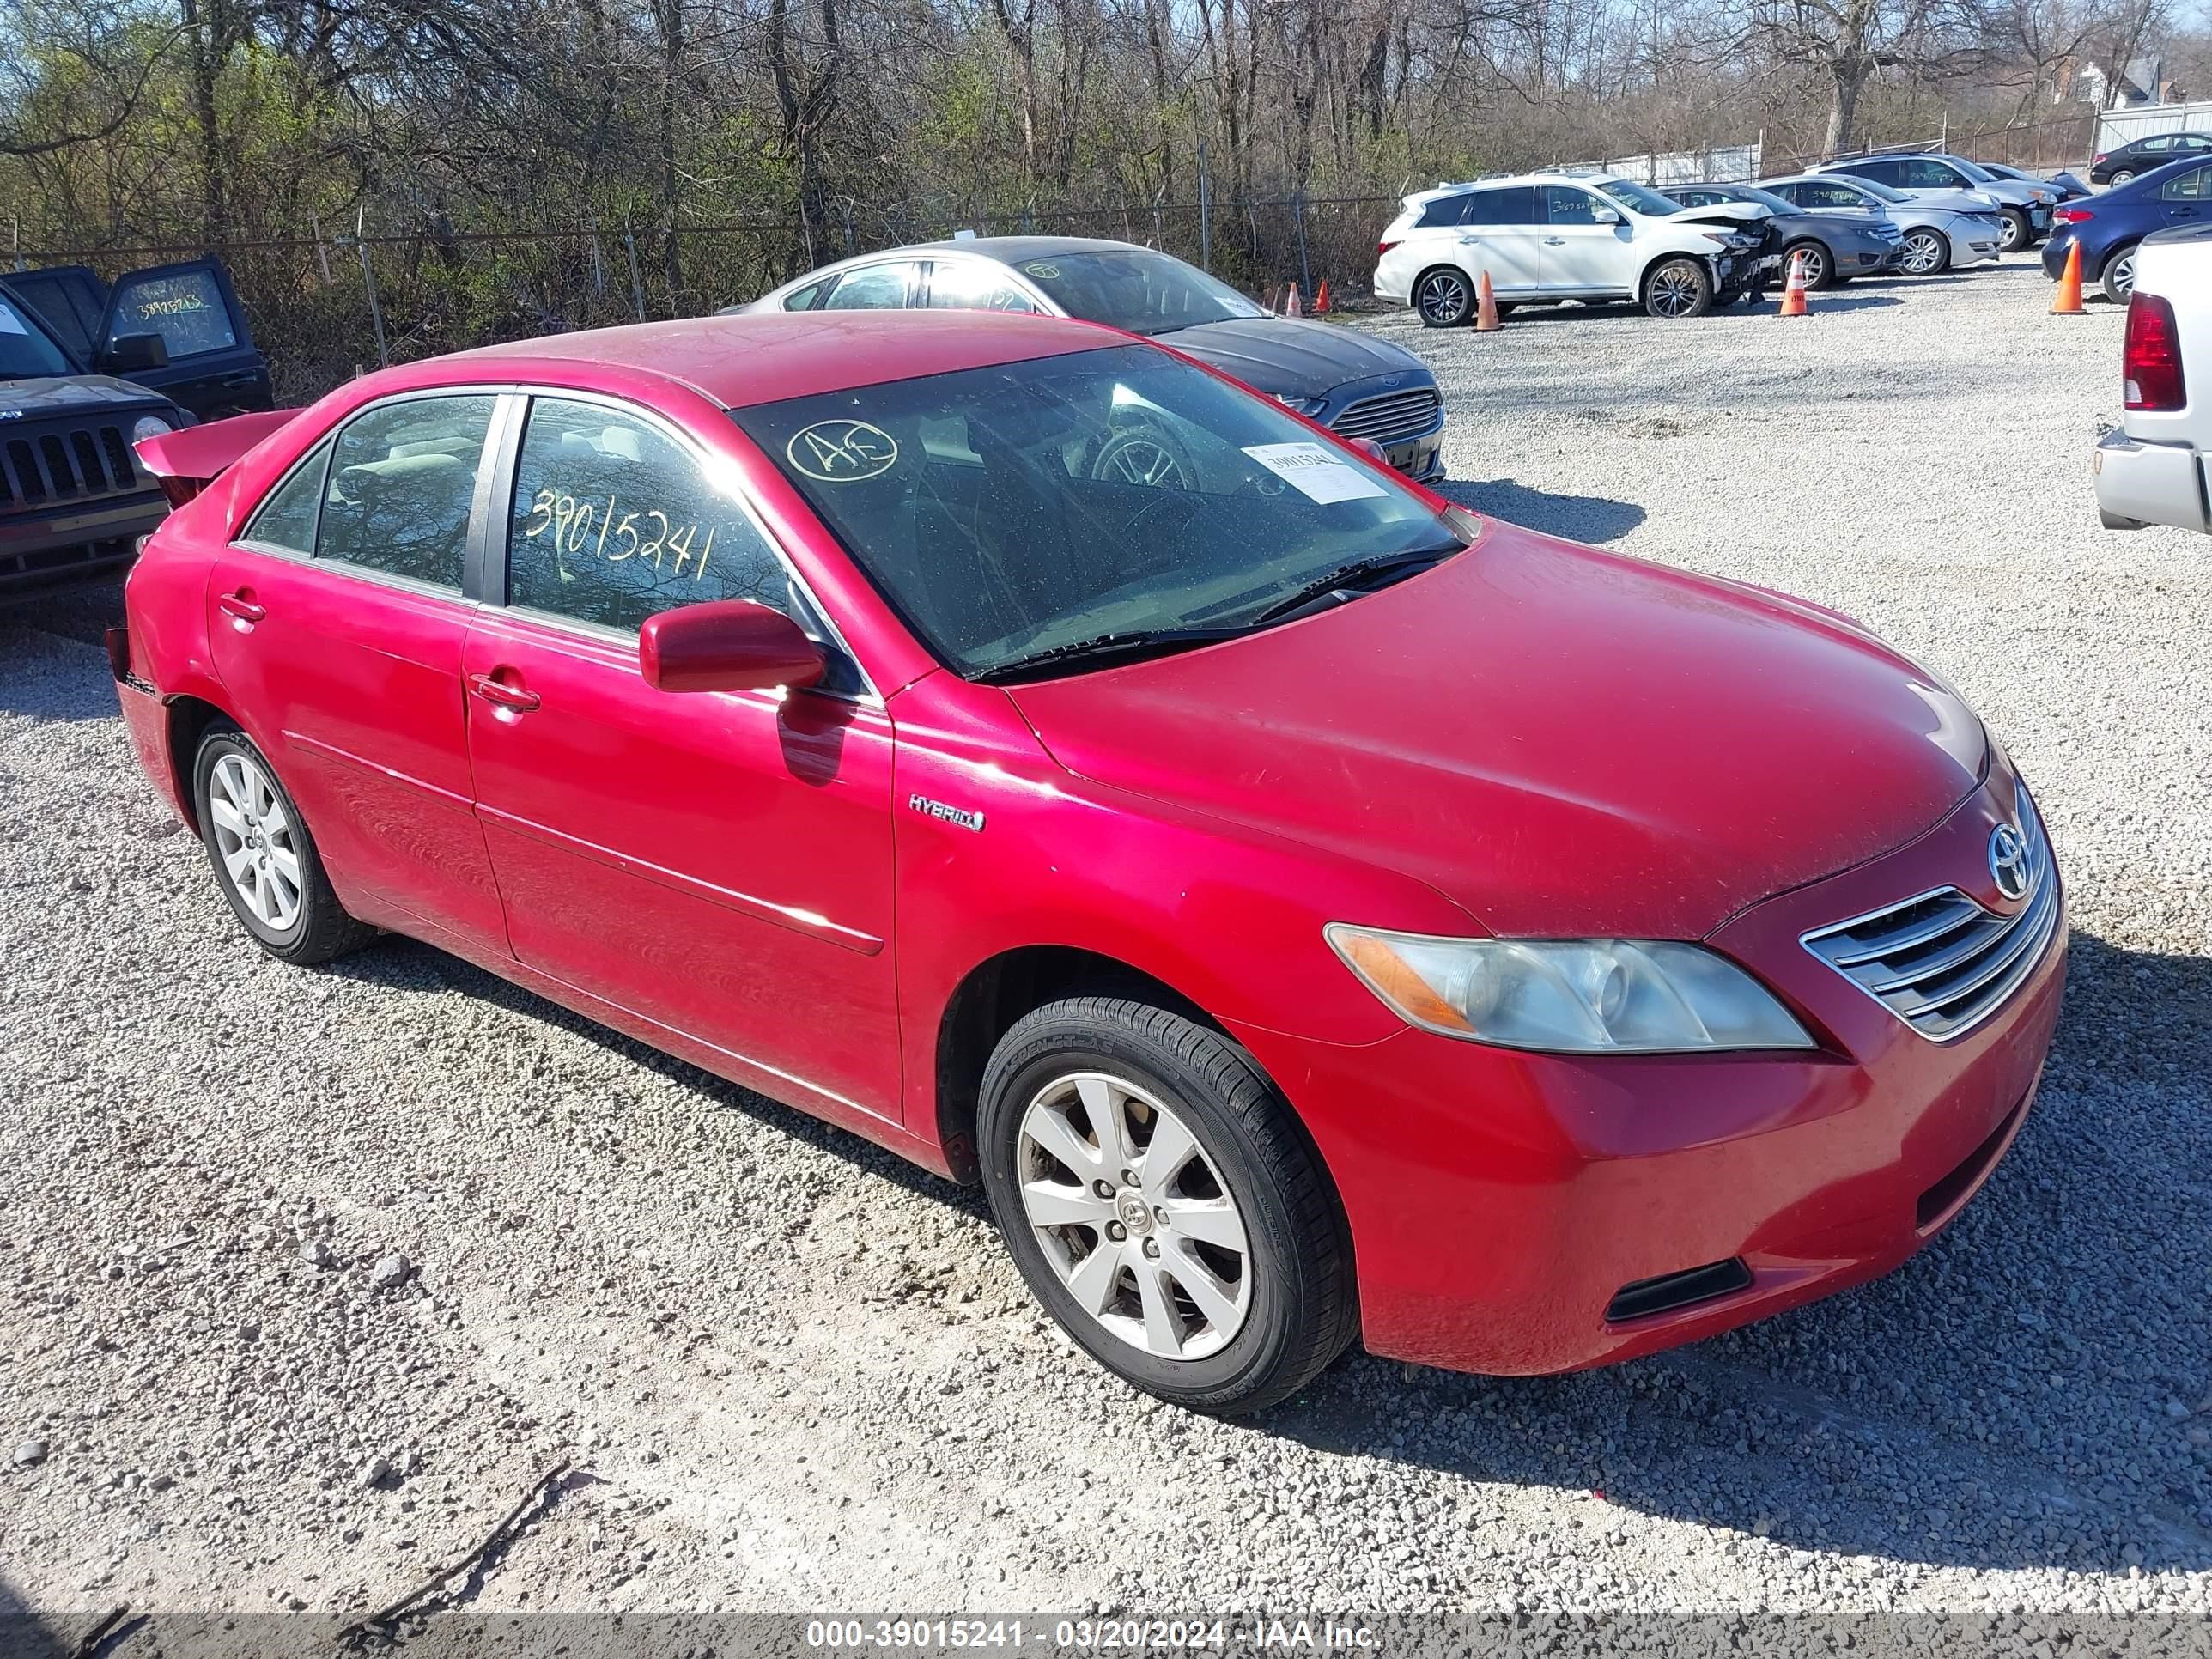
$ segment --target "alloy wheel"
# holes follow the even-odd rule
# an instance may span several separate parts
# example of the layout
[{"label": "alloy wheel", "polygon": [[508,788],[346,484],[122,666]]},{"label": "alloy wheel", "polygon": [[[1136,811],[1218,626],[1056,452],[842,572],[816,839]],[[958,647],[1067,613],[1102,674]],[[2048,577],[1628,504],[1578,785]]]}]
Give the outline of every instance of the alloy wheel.
[{"label": "alloy wheel", "polygon": [[1468,289],[1463,281],[1450,272],[1439,271],[1431,273],[1420,282],[1415,298],[1416,306],[1425,320],[1436,326],[1453,326],[1463,319],[1468,307]]},{"label": "alloy wheel", "polygon": [[1650,307],[1662,317],[1675,318],[1688,314],[1696,308],[1700,296],[1699,286],[1693,274],[1678,266],[1662,267],[1651,279]]},{"label": "alloy wheel", "polygon": [[1091,1072],[1063,1075],[1045,1085],[1023,1111],[1015,1170],[1025,1215],[1048,1260],[1084,1312],[1117,1340],[1158,1358],[1191,1360],[1217,1353],[1237,1335],[1250,1310],[1254,1261],[1241,1209],[1214,1164],[1180,1117],[1152,1093],[1123,1079]]},{"label": "alloy wheel", "polygon": [[2000,251],[2006,252],[2016,251],[2027,239],[2024,222],[2017,216],[2008,213],[2001,216]]},{"label": "alloy wheel", "polygon": [[209,782],[210,814],[224,875],[252,915],[277,933],[290,929],[301,915],[302,874],[298,841],[283,802],[267,774],[243,755],[231,752],[216,762]]},{"label": "alloy wheel", "polygon": [[1800,250],[1803,263],[1802,267],[1805,283],[1808,288],[1820,288],[1826,283],[1829,273],[1827,257],[1824,250],[1817,246],[1807,246]]},{"label": "alloy wheel", "polygon": [[1938,233],[1924,229],[1912,232],[1905,238],[1904,269],[1911,275],[1928,275],[1938,269],[1942,261],[1942,249]]},{"label": "alloy wheel", "polygon": [[2112,260],[2107,269],[2106,278],[2113,295],[2123,301],[2131,296],[2134,281],[2135,250],[2130,249]]},{"label": "alloy wheel", "polygon": [[1098,479],[1152,488],[1191,489],[1192,485],[1179,459],[1164,443],[1139,434],[1124,434],[1110,442],[1093,469],[1093,476]]},{"label": "alloy wheel", "polygon": [[2130,182],[2136,175],[2130,170],[2122,170],[2113,173],[2109,182],[2111,186],[2118,186]]}]

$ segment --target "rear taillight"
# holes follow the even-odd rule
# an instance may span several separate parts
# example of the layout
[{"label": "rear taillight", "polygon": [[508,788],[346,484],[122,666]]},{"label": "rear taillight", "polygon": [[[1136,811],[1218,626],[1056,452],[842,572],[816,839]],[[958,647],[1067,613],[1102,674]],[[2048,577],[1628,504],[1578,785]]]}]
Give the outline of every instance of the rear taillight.
[{"label": "rear taillight", "polygon": [[1378,241],[1377,249],[1378,258],[1387,255],[1393,249],[1399,245],[1397,241],[1385,240]]},{"label": "rear taillight", "polygon": [[2100,153],[2093,156],[2091,166],[2101,165],[2107,158],[2107,153]]},{"label": "rear taillight", "polygon": [[2089,210],[2073,207],[2061,207],[2056,210],[2053,216],[2057,222],[2066,224],[2078,224],[2087,222],[2094,218],[2094,214]]},{"label": "rear taillight", "polygon": [[2187,397],[2178,326],[2172,304],[2166,297],[2138,291],[2131,296],[2128,313],[2123,358],[2124,405],[2130,410],[2172,413],[2185,407]]}]

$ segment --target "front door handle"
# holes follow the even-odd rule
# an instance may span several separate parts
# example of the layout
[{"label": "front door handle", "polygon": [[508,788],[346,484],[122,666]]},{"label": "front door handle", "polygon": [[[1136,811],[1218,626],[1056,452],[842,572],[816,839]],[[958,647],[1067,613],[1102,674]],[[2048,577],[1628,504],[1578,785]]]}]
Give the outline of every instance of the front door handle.
[{"label": "front door handle", "polygon": [[237,388],[259,384],[264,377],[259,370],[248,370],[231,373],[222,376],[220,384],[226,388]]},{"label": "front door handle", "polygon": [[247,590],[241,589],[220,596],[217,602],[220,609],[240,624],[250,625],[265,619],[266,608],[250,599]]},{"label": "front door handle", "polygon": [[501,711],[520,713],[538,709],[541,702],[539,695],[523,687],[507,683],[487,672],[470,676],[469,686],[474,695]]},{"label": "front door handle", "polygon": [[1557,237],[1548,237],[1543,240],[1545,246],[1565,246],[1566,239]]}]

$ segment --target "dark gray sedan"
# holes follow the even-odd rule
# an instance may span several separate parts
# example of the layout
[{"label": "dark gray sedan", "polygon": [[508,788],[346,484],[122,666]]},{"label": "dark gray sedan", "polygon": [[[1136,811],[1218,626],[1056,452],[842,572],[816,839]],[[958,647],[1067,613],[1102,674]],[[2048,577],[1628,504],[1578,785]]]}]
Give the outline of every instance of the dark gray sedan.
[{"label": "dark gray sedan", "polygon": [[1689,207],[1707,207],[1724,201],[1752,204],[1769,208],[1775,216],[1765,223],[1770,238],[1766,251],[1780,252],[1785,277],[1792,258],[1802,254],[1808,286],[1827,289],[1853,277],[1898,270],[1904,259],[1903,234],[1896,224],[1875,212],[1825,211],[1815,214],[1775,193],[1749,185],[1701,183],[1668,186],[1663,193]]},{"label": "dark gray sedan", "polygon": [[1322,322],[1279,317],[1194,266],[1156,251],[1118,241],[1066,237],[1011,236],[957,239],[860,255],[810,272],[733,311],[930,308],[992,309],[1078,318],[1158,338],[1345,436],[1371,439],[1395,468],[1425,483],[1442,477],[1443,401],[1431,370],[1410,352],[1364,333]]}]

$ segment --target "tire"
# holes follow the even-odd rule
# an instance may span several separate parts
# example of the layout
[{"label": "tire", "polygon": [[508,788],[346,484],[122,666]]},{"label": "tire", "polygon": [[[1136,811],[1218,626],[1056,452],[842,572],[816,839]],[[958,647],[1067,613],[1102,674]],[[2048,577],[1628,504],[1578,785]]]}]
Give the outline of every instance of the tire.
[{"label": "tire", "polygon": [[[319,963],[356,949],[375,938],[377,931],[346,914],[331,889],[303,817],[258,748],[234,725],[219,720],[206,729],[197,751],[192,771],[195,811],[219,888],[246,932],[272,956],[296,966]],[[256,873],[243,885],[240,878],[249,868]]]},{"label": "tire", "polygon": [[1476,300],[1475,290],[1462,272],[1445,265],[1422,273],[1413,284],[1412,301],[1425,325],[1436,328],[1459,326],[1474,316]]},{"label": "tire", "polygon": [[2136,245],[2130,245],[2114,252],[2106,258],[2100,270],[2100,284],[2106,298],[2114,304],[2124,307],[2130,302],[2135,278],[2135,262],[2138,249]]},{"label": "tire", "polygon": [[2001,211],[2002,227],[1999,248],[2001,254],[2022,251],[2032,246],[2034,240],[2032,225],[2026,214],[2017,210],[2007,208]]},{"label": "tire", "polygon": [[1826,290],[1835,287],[1838,283],[1834,256],[1828,247],[1816,240],[1808,238],[1791,245],[1784,250],[1783,269],[1785,279],[1792,260],[1802,252],[1805,259],[1807,287],[1814,290]]},{"label": "tire", "polygon": [[2121,169],[2112,173],[2107,182],[2108,187],[2116,187],[2130,183],[2136,175],[2132,169]]},{"label": "tire", "polygon": [[1660,261],[1644,278],[1643,301],[1648,315],[1662,319],[1674,320],[1703,316],[1711,307],[1713,301],[1713,282],[1709,270],[1702,260],[1686,256],[1677,256]]},{"label": "tire", "polygon": [[[1334,1360],[1357,1334],[1357,1295],[1349,1231],[1328,1179],[1287,1103],[1238,1045],[1191,1018],[1140,1001],[1103,994],[1050,1003],[1016,1021],[994,1051],[982,1082],[977,1129],[983,1179],[996,1221],[1030,1291],[1071,1337],[1105,1369],[1137,1388],[1191,1410],[1225,1414],[1256,1412],[1291,1396]],[[1174,1164],[1163,1174],[1147,1169],[1160,1135],[1177,1133]],[[1107,1154],[1102,1122],[1115,1126],[1130,1166]]]},{"label": "tire", "polygon": [[1942,232],[1929,227],[1920,227],[1908,231],[1904,238],[1905,258],[1899,268],[1906,276],[1940,276],[1950,268],[1951,254],[1948,239]]}]

